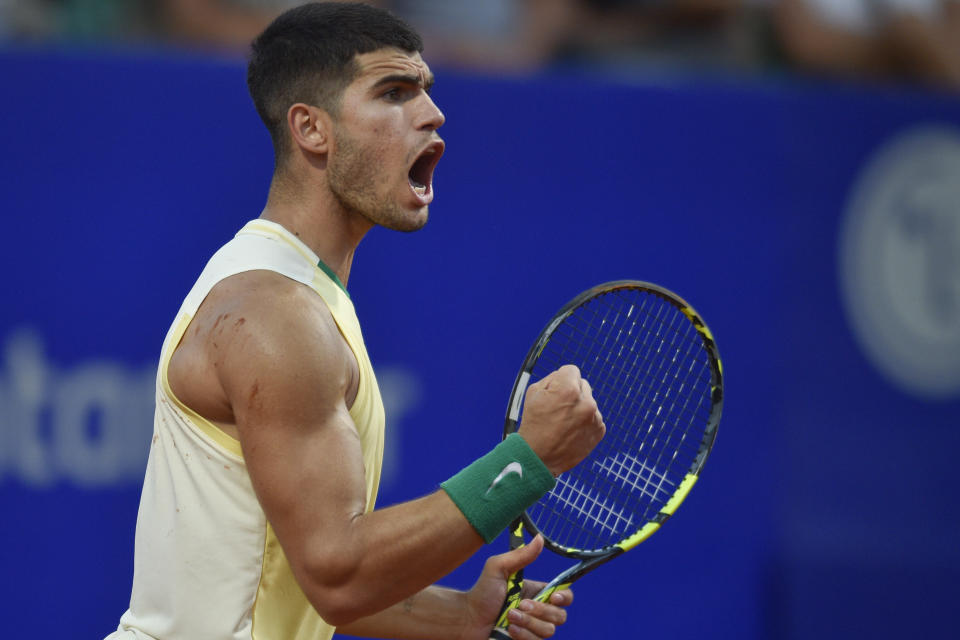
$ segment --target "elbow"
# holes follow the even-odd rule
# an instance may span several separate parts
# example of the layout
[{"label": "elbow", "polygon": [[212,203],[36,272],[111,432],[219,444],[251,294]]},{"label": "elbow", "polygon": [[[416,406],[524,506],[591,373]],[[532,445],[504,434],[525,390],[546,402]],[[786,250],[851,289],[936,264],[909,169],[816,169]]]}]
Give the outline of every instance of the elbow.
[{"label": "elbow", "polygon": [[351,594],[344,588],[317,594],[317,598],[310,598],[311,603],[325,622],[335,627],[341,627],[354,622],[362,618],[376,613],[377,609],[362,605],[355,594]]},{"label": "elbow", "polygon": [[372,588],[366,588],[360,579],[362,562],[340,549],[341,553],[333,553],[314,558],[302,566],[300,582],[307,599],[324,621],[333,626],[342,626],[374,613],[381,608],[375,605],[375,595]]}]

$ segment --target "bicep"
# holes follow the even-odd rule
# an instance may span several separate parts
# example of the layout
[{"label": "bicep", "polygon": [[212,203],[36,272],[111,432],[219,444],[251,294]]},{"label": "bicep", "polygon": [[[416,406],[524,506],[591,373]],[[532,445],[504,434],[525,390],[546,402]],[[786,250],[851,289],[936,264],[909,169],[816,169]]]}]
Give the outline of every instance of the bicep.
[{"label": "bicep", "polygon": [[217,360],[218,374],[234,414],[245,462],[257,496],[296,574],[306,570],[317,554],[317,539],[328,545],[349,545],[349,524],[364,511],[366,496],[363,461],[358,434],[347,409],[344,397],[351,379],[350,354],[328,310],[315,295],[294,289],[291,295],[273,301],[261,299],[241,316],[246,320],[238,325]]}]

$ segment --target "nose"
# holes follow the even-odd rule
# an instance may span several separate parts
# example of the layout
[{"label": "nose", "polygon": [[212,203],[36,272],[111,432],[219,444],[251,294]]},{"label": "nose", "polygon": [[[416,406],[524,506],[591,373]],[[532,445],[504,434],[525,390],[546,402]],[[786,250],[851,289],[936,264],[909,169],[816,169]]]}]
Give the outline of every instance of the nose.
[{"label": "nose", "polygon": [[429,94],[424,93],[425,100],[423,112],[421,119],[420,129],[430,130],[430,131],[438,129],[445,123],[445,117],[441,110],[436,105]]}]

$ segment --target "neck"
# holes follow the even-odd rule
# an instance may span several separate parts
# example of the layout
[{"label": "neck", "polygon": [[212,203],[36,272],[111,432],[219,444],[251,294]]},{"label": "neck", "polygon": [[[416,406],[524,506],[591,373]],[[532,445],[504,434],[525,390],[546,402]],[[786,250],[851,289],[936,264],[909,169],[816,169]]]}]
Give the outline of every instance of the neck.
[{"label": "neck", "polygon": [[274,175],[266,205],[261,218],[280,224],[307,245],[339,278],[343,284],[347,286],[355,250],[365,234],[372,226],[369,222],[344,209],[324,186]]}]

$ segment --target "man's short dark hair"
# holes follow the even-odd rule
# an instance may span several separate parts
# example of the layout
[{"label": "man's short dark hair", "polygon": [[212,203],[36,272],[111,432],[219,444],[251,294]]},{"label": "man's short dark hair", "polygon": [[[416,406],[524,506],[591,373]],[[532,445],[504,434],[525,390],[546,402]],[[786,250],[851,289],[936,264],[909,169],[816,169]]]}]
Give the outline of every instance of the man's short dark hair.
[{"label": "man's short dark hair", "polygon": [[247,84],[256,109],[271,135],[278,166],[282,163],[289,146],[286,129],[287,109],[296,102],[317,105],[337,117],[342,93],[359,72],[354,56],[390,47],[409,52],[423,52],[422,39],[410,26],[386,10],[359,3],[313,2],[291,9],[278,17],[254,40],[247,72]]}]

